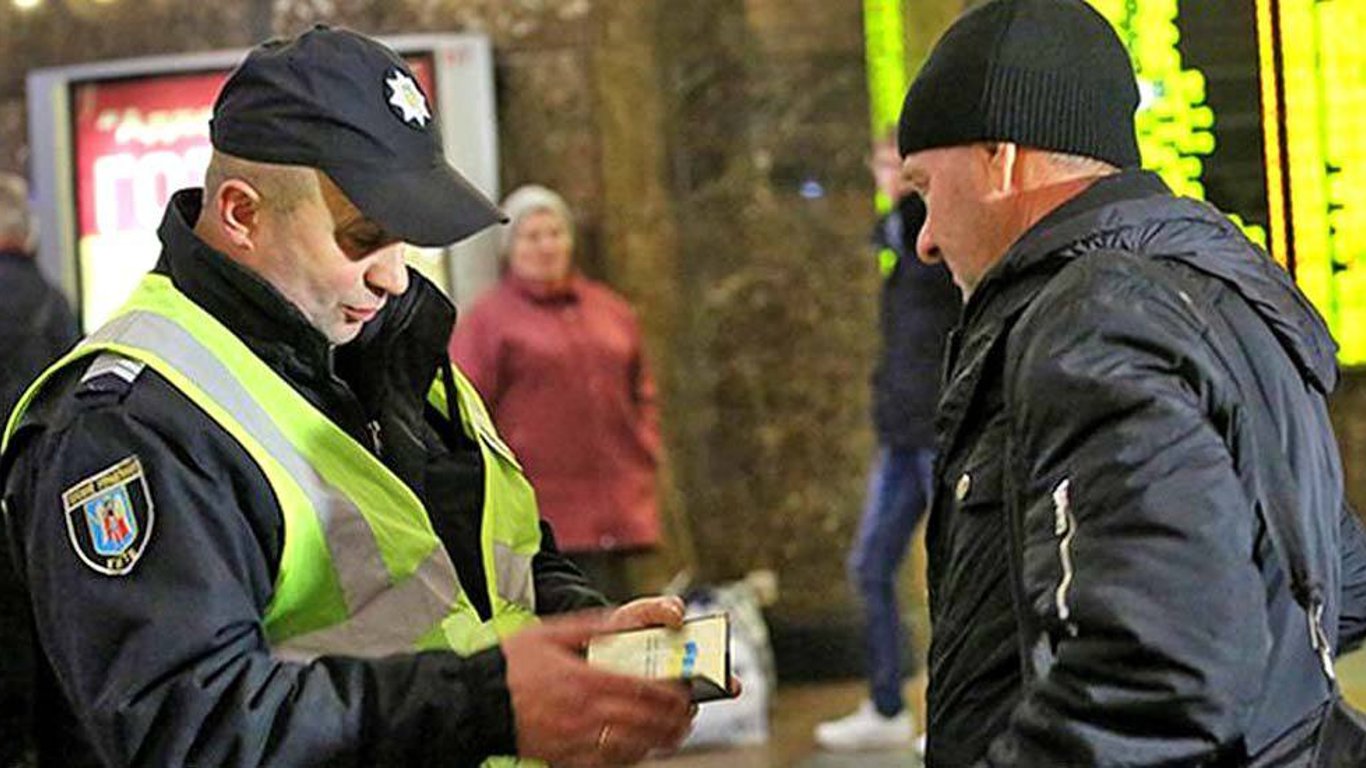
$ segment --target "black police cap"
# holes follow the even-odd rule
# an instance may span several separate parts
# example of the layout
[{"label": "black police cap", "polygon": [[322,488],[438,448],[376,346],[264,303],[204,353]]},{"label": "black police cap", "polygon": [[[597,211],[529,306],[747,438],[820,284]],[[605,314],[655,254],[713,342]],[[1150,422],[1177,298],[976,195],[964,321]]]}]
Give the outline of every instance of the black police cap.
[{"label": "black police cap", "polygon": [[291,40],[272,40],[253,49],[227,80],[214,105],[210,140],[217,150],[251,161],[308,166],[325,172],[360,210],[395,236],[419,246],[444,246],[507,219],[491,201],[445,161],[437,120],[424,93],[403,60],[389,47],[353,31],[319,25]]}]

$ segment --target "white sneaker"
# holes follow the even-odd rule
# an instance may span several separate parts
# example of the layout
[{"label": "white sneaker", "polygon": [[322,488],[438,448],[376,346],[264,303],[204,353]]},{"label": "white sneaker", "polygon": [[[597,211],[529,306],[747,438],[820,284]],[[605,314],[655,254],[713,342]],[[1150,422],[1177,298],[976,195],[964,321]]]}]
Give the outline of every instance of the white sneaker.
[{"label": "white sneaker", "polygon": [[824,749],[834,751],[886,750],[907,747],[912,744],[914,735],[910,713],[906,709],[894,717],[886,717],[878,713],[871,701],[865,701],[856,712],[845,717],[819,724],[814,731],[817,744]]}]

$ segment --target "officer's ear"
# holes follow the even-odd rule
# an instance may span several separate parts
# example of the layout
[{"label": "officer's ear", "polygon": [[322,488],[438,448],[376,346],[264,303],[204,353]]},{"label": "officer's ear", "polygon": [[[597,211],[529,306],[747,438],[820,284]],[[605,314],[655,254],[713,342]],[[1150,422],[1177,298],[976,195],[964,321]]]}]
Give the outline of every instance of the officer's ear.
[{"label": "officer's ear", "polygon": [[225,239],[236,248],[248,251],[255,250],[255,241],[262,209],[260,193],[248,183],[240,179],[231,178],[222,182],[213,193],[213,198],[204,204],[211,205],[215,223]]}]

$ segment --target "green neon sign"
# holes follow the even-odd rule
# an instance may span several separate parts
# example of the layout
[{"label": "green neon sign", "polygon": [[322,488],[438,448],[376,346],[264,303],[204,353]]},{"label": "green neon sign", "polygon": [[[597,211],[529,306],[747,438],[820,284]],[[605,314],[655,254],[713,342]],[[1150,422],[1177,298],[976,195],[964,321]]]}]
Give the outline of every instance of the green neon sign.
[{"label": "green neon sign", "polygon": [[1279,193],[1282,220],[1277,240],[1293,257],[1295,279],[1324,317],[1340,346],[1339,360],[1345,364],[1366,365],[1366,98],[1366,46],[1366,6],[1358,2],[1317,2],[1313,0],[1258,0],[1260,62],[1264,80],[1263,119],[1268,155],[1268,187]]},{"label": "green neon sign", "polygon": [[[1205,77],[1200,70],[1186,68],[1177,45],[1180,39],[1178,0],[1089,0],[1093,6],[1112,23],[1131,55],[1140,86],[1141,100],[1135,120],[1144,167],[1159,174],[1176,194],[1205,199],[1203,158],[1213,153],[1216,145],[1213,129],[1216,116],[1207,103]],[[1246,224],[1235,215],[1230,215],[1254,241],[1266,246],[1266,232],[1262,227]]]},{"label": "green neon sign", "polygon": [[[863,7],[866,70],[867,74],[871,130],[874,142],[879,140],[897,125],[902,104],[908,85],[901,0],[864,0]],[[878,213],[887,213],[891,207],[891,200],[880,192],[876,202]]]}]

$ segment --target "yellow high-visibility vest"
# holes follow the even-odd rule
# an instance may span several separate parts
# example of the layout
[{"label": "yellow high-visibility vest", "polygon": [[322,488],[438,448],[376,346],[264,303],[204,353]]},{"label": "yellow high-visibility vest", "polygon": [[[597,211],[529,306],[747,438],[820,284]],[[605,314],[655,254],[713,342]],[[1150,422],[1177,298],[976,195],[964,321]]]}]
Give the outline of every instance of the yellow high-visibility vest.
[{"label": "yellow high-visibility vest", "polygon": [[[324,415],[215,318],[184,295],[163,275],[149,274],[116,316],[41,375],[17,404],[3,435],[5,448],[29,405],[57,370],[102,355],[127,359],[155,370],[233,437],[260,468],[277,497],[284,521],[284,543],[273,595],[262,621],[274,656],[299,662],[330,654],[375,658],[414,650],[449,649],[465,655],[496,645],[500,638],[536,620],[532,561],[542,542],[534,493],[513,454],[498,435],[478,394],[464,376],[455,371],[456,401],[461,427],[479,445],[484,467],[484,503],[480,545],[493,618],[483,622],[462,588],[450,557],[434,531],[427,510],[413,491],[375,456]],[[427,398],[440,413],[450,414],[447,392],[438,377]]]}]

